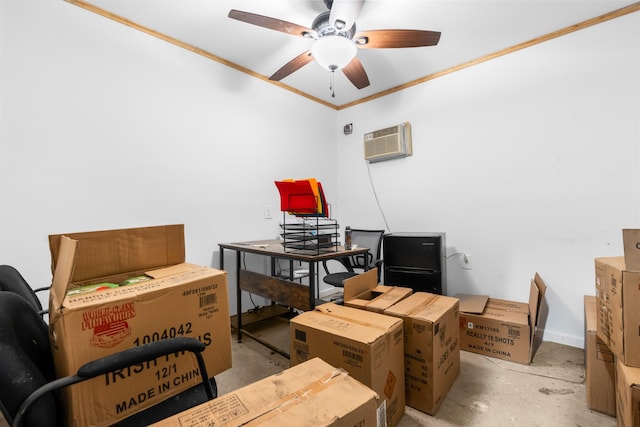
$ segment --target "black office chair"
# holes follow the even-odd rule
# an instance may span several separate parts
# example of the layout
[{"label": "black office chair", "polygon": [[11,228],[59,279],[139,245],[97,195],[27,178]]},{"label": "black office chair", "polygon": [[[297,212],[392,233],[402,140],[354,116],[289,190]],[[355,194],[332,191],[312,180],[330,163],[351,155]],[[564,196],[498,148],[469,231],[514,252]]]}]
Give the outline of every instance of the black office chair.
[{"label": "black office chair", "polygon": [[203,383],[134,415],[118,424],[133,426],[148,425],[216,397],[217,389],[214,379],[207,381],[208,375],[201,353],[206,346],[195,338],[183,337],[168,339],[129,349],[88,363],[80,367],[76,375],[56,379],[50,346],[47,325],[30,302],[13,292],[0,291],[0,378],[0,410],[6,421],[13,426],[55,427],[64,425],[57,395],[59,389],[99,376],[117,369],[121,369],[179,351],[189,351],[196,355]]},{"label": "black office chair", "polygon": [[[356,270],[360,270],[364,271],[376,267],[378,268],[378,283],[380,280],[380,274],[382,262],[381,253],[382,240],[386,230],[374,230],[352,229],[352,245],[356,245],[361,248],[368,248],[369,252],[365,254],[354,255],[327,261],[323,261],[323,266],[325,273],[323,280],[326,283],[336,287],[343,287],[343,281],[359,274]],[[332,261],[339,261],[347,271],[330,272],[329,266]]]},{"label": "black office chair", "polygon": [[27,300],[41,315],[49,311],[43,308],[39,299],[37,296],[37,292],[48,290],[50,288],[48,287],[39,288],[34,290],[26,281],[23,276],[19,273],[17,269],[9,265],[0,265],[0,291],[7,291],[16,293]]}]

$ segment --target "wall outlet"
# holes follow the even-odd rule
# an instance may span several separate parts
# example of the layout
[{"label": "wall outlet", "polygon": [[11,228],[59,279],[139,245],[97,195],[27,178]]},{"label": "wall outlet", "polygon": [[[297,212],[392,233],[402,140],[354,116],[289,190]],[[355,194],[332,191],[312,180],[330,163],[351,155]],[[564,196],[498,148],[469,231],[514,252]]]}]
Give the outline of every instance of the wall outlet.
[{"label": "wall outlet", "polygon": [[264,219],[271,219],[272,217],[272,211],[270,206],[266,205],[265,207],[264,205],[263,216],[264,214]]},{"label": "wall outlet", "polygon": [[472,257],[470,254],[466,254],[466,253],[462,255],[462,269],[468,270],[472,270]]}]

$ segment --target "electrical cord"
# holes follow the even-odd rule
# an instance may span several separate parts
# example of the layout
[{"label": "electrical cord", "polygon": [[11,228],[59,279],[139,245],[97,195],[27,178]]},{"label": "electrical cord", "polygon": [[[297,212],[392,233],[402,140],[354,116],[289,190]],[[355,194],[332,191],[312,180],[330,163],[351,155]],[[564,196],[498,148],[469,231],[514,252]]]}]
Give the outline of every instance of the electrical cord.
[{"label": "electrical cord", "polygon": [[[249,297],[252,304],[253,305],[253,309],[249,309],[247,313],[258,313],[263,310],[263,307],[262,307],[258,305],[254,302],[252,297],[252,293],[249,292]],[[247,270],[246,269],[246,254],[244,251],[242,254],[242,261],[243,269]]]},{"label": "electrical cord", "polygon": [[453,257],[454,256],[462,255],[463,256],[463,260],[466,264],[467,263],[469,262],[467,254],[462,252],[456,252],[446,257],[447,260]]},{"label": "electrical cord", "polygon": [[391,233],[391,230],[389,226],[385,215],[376,192],[374,184],[372,178],[370,168],[370,162],[366,160],[367,166],[367,168],[369,179],[374,195],[378,208],[383,218],[385,225],[386,230]]}]

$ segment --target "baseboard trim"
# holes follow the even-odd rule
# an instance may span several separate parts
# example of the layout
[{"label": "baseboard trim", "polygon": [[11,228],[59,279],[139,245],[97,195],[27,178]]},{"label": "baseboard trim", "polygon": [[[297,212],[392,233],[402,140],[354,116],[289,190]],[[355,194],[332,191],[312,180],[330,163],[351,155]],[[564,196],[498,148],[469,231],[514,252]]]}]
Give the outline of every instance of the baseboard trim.
[{"label": "baseboard trim", "polygon": [[[580,337],[562,334],[547,330],[544,330],[542,340],[556,343],[578,348],[584,348],[584,337]],[[540,331],[537,332],[540,333]]]}]

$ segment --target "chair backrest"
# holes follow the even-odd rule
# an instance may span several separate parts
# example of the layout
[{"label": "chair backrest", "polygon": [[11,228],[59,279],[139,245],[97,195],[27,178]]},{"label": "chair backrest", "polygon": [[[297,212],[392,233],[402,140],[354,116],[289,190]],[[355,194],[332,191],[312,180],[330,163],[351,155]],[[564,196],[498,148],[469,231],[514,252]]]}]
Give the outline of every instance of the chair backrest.
[{"label": "chair backrest", "polygon": [[[47,325],[31,303],[16,293],[4,291],[0,291],[0,409],[7,420],[11,423],[20,406],[27,397],[39,387],[55,379],[53,360],[50,348]],[[50,394],[44,396],[35,403],[33,410],[29,412],[24,424],[28,426],[57,426],[58,420],[55,397]]]},{"label": "chair backrest", "polygon": [[35,292],[18,271],[18,270],[9,265],[0,265],[0,291],[7,291],[15,293],[19,295],[32,305],[38,312],[42,311],[42,306]]},{"label": "chair backrest", "polygon": [[352,244],[369,249],[368,259],[365,261],[365,255],[353,256],[349,258],[353,268],[365,269],[364,268],[366,264],[368,269],[375,267],[377,262],[381,257],[381,246],[385,230],[376,230],[352,229]]}]

